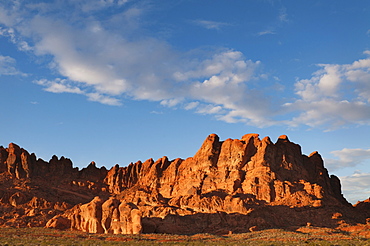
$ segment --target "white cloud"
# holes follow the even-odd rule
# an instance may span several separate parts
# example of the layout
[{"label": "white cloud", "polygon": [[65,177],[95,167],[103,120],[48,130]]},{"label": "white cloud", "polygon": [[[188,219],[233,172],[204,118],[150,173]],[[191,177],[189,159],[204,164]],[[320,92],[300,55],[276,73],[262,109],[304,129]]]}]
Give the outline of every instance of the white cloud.
[{"label": "white cloud", "polygon": [[304,124],[312,127],[323,126],[328,129],[334,129],[349,124],[370,124],[370,86],[369,82],[370,76],[370,58],[356,60],[351,64],[327,64],[319,65],[320,69],[314,73],[311,79],[304,79],[297,81],[295,85],[296,93],[300,98],[291,103],[286,103],[284,106],[289,110],[298,112],[298,116],[296,116],[288,123],[294,126]]},{"label": "white cloud", "polygon": [[200,26],[205,28],[207,29],[211,29],[218,30],[225,26],[229,25],[229,24],[224,22],[220,22],[205,20],[194,20],[193,23]]},{"label": "white cloud", "polygon": [[354,204],[358,201],[362,201],[370,197],[370,173],[364,173],[356,172],[350,176],[346,176],[340,177],[341,182],[344,195],[350,202]]},{"label": "white cloud", "polygon": [[176,98],[174,99],[162,100],[160,103],[161,105],[169,107],[173,107],[179,104],[182,100],[181,98]]},{"label": "white cloud", "polygon": [[128,0],[69,0],[70,4],[72,4],[80,8],[83,12],[87,12],[96,11],[106,8],[113,7],[119,7],[124,4],[128,2]]},{"label": "white cloud", "polygon": [[16,62],[14,58],[7,56],[1,56],[0,54],[0,75],[22,75],[22,73],[17,70],[15,66]]},{"label": "white cloud", "polygon": [[21,38],[19,37],[15,34],[15,30],[12,28],[4,28],[0,27],[0,35],[6,37],[8,37],[11,42],[17,46],[20,51],[31,51],[32,49],[28,43]]},{"label": "white cloud", "polygon": [[345,149],[329,152],[336,157],[338,158],[336,159],[325,159],[325,162],[328,167],[331,171],[343,168],[350,167],[354,167],[364,163],[366,160],[370,160],[370,149],[353,149],[343,148]]},{"label": "white cloud", "polygon": [[222,113],[220,112],[224,109],[220,106],[208,105],[201,105],[197,107],[197,111],[196,112],[200,114],[217,114]]},{"label": "white cloud", "polygon": [[49,92],[58,93],[66,93],[83,94],[83,92],[79,87],[69,84],[67,80],[65,79],[60,79],[58,78],[52,81],[49,81],[45,79],[35,81],[36,84],[41,85],[45,87],[44,90]]},{"label": "white cloud", "polygon": [[152,111],[149,113],[159,115],[165,114],[161,111]]},{"label": "white cloud", "polygon": [[281,22],[286,22],[290,21],[288,19],[287,9],[285,8],[281,8],[279,13],[278,20]]},{"label": "white cloud", "polygon": [[196,108],[199,104],[199,102],[191,102],[187,104],[186,105],[184,108],[186,110],[190,110]]},{"label": "white cloud", "polygon": [[363,53],[363,54],[370,55],[370,50],[365,50]]},{"label": "white cloud", "polygon": [[88,92],[84,90],[77,86],[75,82],[72,82],[66,79],[64,79],[56,78],[55,80],[51,81],[44,79],[36,81],[34,82],[39,85],[44,86],[44,90],[49,92],[56,93],[69,93],[85,95],[88,99],[90,101],[98,102],[104,104],[108,105],[117,106],[121,105],[121,103],[119,99],[99,93],[95,92]]},{"label": "white cloud", "polygon": [[273,35],[277,34],[277,30],[282,27],[283,24],[289,22],[287,11],[285,7],[284,7],[279,10],[279,13],[277,17],[277,22],[270,24],[270,26],[264,30],[257,33],[257,36],[269,35]]},{"label": "white cloud", "polygon": [[86,93],[87,99],[94,102],[98,102],[104,104],[114,106],[118,106],[122,105],[119,99],[118,99],[108,96],[97,93]]},{"label": "white cloud", "polygon": [[[217,114],[218,119],[230,122],[237,122],[241,121],[260,126],[269,124],[273,121],[269,119],[273,114],[264,94],[257,90],[249,89],[248,82],[252,85],[252,81],[257,81],[259,78],[255,76],[255,70],[260,66],[260,61],[254,62],[249,60],[245,60],[242,53],[234,51],[226,51],[216,55],[212,59],[206,60],[198,65],[198,69],[185,73],[181,77],[189,79],[193,77],[207,77],[202,81],[197,81],[191,84],[189,90],[190,98],[211,104],[216,107],[221,106],[223,110],[215,111],[216,110],[208,111]],[[203,109],[195,111],[204,113]]]},{"label": "white cloud", "polygon": [[[164,106],[173,107],[177,106],[194,112],[212,114],[218,119],[228,122],[239,122],[260,127],[280,124],[292,126],[305,125],[330,129],[350,124],[370,124],[370,58],[361,59],[349,64],[321,64],[311,78],[298,80],[295,84],[295,98],[285,99],[284,105],[280,100],[282,96],[277,93],[286,93],[290,88],[277,90],[277,82],[260,72],[261,62],[248,60],[241,52],[229,49],[215,49],[211,51],[201,51],[181,52],[174,50],[167,42],[134,31],[140,29],[140,17],[144,11],[137,5],[125,5],[126,1],[109,0],[103,1],[71,0],[37,4],[24,4],[20,2],[12,7],[5,7],[0,4],[0,22],[3,26],[0,33],[17,45],[19,49],[50,60],[50,68],[58,79],[38,80],[45,90],[56,93],[73,93],[83,95],[89,100],[111,105],[120,105],[120,98],[156,101]],[[219,29],[228,23],[199,20],[194,22],[206,28]],[[1,65],[3,73],[15,73],[14,64],[10,60]],[[102,19],[99,11],[108,8],[115,13]],[[287,22],[286,10],[282,9],[279,14],[279,22]],[[67,12],[58,11],[62,6],[73,7]],[[363,55],[369,55],[370,51],[365,51]]]},{"label": "white cloud", "polygon": [[333,130],[342,126],[355,123],[360,124],[369,124],[370,118],[369,119],[370,112],[370,108],[368,104],[358,101],[349,102],[345,100],[341,101],[328,98],[324,98],[316,101],[310,101],[298,100],[291,104],[284,104],[287,108],[296,110],[300,113],[297,117],[293,117],[291,121],[286,122],[292,126],[305,125],[312,127],[324,127],[329,130]]},{"label": "white cloud", "polygon": [[303,100],[308,101],[316,101],[319,99],[324,97],[335,98],[337,97],[338,87],[342,81],[341,75],[339,69],[340,71],[340,65],[331,65],[328,64],[324,65],[318,65],[324,69],[317,71],[311,79],[302,80],[298,81],[295,85],[297,93]]},{"label": "white cloud", "polygon": [[235,84],[247,81],[253,78],[254,73],[260,62],[254,62],[250,60],[245,60],[244,56],[241,52],[237,51],[229,50],[224,50],[215,54],[210,58],[200,62],[192,63],[192,68],[182,72],[178,71],[174,73],[174,77],[179,80],[186,80],[193,79],[208,78],[210,81],[213,76],[225,75],[225,79],[227,79],[230,83]]},{"label": "white cloud", "polygon": [[266,31],[262,31],[258,33],[258,36],[269,35],[273,35],[277,33],[271,30],[264,30]]}]

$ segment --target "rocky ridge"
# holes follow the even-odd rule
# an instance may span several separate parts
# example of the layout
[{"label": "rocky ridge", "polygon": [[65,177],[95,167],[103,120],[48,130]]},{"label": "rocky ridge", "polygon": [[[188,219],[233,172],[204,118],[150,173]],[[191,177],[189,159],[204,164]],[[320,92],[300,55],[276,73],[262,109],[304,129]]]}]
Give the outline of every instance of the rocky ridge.
[{"label": "rocky ridge", "polygon": [[126,167],[99,168],[92,162],[88,167],[81,170],[74,168],[71,161],[63,157],[59,159],[55,156],[47,163],[13,143],[7,148],[0,147],[0,211],[3,215],[0,219],[0,225],[9,226],[44,226],[64,229],[68,228],[96,233],[135,233],[147,232],[170,233],[192,233],[207,232],[211,233],[242,232],[266,228],[300,226],[309,224],[328,227],[338,227],[358,223],[366,223],[366,219],[369,214],[369,208],[366,201],[354,207],[346,201],[341,192],[340,180],[334,175],[329,176],[319,152],[314,152],[307,156],[302,154],[300,145],[290,142],[287,136],[281,135],[275,144],[267,137],[260,139],[258,134],[248,134],[239,139],[228,139],[222,142],[216,134],[211,134],[206,139],[196,154],[191,158],[170,160],[166,156],[156,161],[150,159],[144,162],[132,163]]}]

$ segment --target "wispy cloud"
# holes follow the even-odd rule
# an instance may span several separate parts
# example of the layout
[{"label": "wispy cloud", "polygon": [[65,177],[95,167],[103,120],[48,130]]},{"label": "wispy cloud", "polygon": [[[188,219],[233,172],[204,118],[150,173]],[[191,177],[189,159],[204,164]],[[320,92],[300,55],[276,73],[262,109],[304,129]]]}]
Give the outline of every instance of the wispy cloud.
[{"label": "wispy cloud", "polygon": [[259,36],[267,35],[271,35],[276,34],[274,31],[270,30],[264,30],[266,31],[262,31],[257,34]]},{"label": "wispy cloud", "polygon": [[199,103],[200,102],[189,102],[191,103],[187,103],[184,107],[185,110],[190,110],[195,108],[198,107]]},{"label": "wispy cloud", "polygon": [[49,92],[58,93],[66,93],[83,94],[83,92],[80,88],[76,86],[70,85],[66,79],[60,79],[58,78],[52,81],[49,81],[45,79],[35,81],[36,84],[44,86],[44,90]]},{"label": "wispy cloud", "polygon": [[332,171],[348,167],[355,167],[366,162],[368,159],[370,162],[370,149],[351,149],[345,148],[341,150],[332,151],[331,154],[338,158],[336,159],[325,159],[325,162],[329,169]]},{"label": "wispy cloud", "polygon": [[32,49],[29,44],[20,37],[16,35],[15,30],[12,28],[4,28],[0,27],[0,36],[8,37],[11,42],[17,46],[20,51],[31,51]]},{"label": "wispy cloud", "polygon": [[[118,6],[118,7],[128,2],[128,0],[79,0],[78,3],[81,7],[82,11],[86,12],[95,11],[110,7]],[[70,2],[75,2],[73,1],[72,1]]]},{"label": "wispy cloud", "polygon": [[222,27],[230,25],[230,24],[223,22],[212,21],[206,20],[198,20],[200,19],[192,21],[192,22],[197,25],[203,27],[207,29],[220,30]]},{"label": "wispy cloud", "polygon": [[55,78],[57,79],[50,81],[45,79],[34,81],[35,83],[44,87],[44,90],[49,92],[56,93],[69,93],[85,95],[88,99],[90,101],[98,102],[103,104],[117,106],[121,105],[121,103],[119,99],[100,93],[94,92],[88,92],[85,88],[85,90],[80,88],[79,85],[66,79]]},{"label": "wispy cloud", "polygon": [[283,6],[280,10],[279,14],[278,19],[280,22],[287,22],[289,21],[287,11],[288,10],[284,7]]},{"label": "wispy cloud", "polygon": [[159,115],[165,114],[161,111],[152,111],[149,113]]},{"label": "wispy cloud", "polygon": [[13,58],[9,56],[1,56],[0,54],[0,76],[3,75],[25,75],[25,74],[19,71],[16,67],[16,60]]},{"label": "wispy cloud", "polygon": [[223,109],[224,108],[220,106],[210,105],[201,105],[197,107],[197,111],[196,112],[200,114],[220,114]]},{"label": "wispy cloud", "polygon": [[101,94],[102,93],[85,93],[89,101],[97,102],[108,105],[114,106],[118,106],[122,105],[122,104],[119,99],[109,96]]},{"label": "wispy cloud", "polygon": [[287,11],[288,10],[284,7],[282,7],[279,11],[278,15],[275,21],[269,25],[269,27],[262,31],[257,33],[257,36],[270,35],[272,35],[277,34],[278,30],[284,25],[282,24],[289,22]]},{"label": "wispy cloud", "polygon": [[181,98],[172,98],[174,99],[169,99],[163,100],[159,103],[162,105],[168,107],[174,107],[180,103],[183,99]]}]

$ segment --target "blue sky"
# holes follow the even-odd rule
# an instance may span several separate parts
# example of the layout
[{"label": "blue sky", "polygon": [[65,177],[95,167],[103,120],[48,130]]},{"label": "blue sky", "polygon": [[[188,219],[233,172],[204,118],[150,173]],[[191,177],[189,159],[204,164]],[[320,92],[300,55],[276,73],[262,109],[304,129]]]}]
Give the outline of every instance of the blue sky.
[{"label": "blue sky", "polygon": [[317,150],[323,157],[329,172],[341,178],[345,197],[352,202],[370,197],[370,7],[368,0],[348,1],[322,1],[223,0],[143,1],[117,0],[74,0],[36,1],[8,0],[0,2],[0,145],[6,146],[12,141],[47,161],[54,154],[71,158],[75,166],[82,168],[94,161],[100,166],[110,167],[117,163],[123,166],[139,160],[157,159],[165,155],[171,159],[192,157],[208,134],[217,133],[221,139],[240,138],[247,133],[259,133],[261,138],[269,135],[274,142],[282,134],[288,135],[290,140],[301,145],[305,155]]}]

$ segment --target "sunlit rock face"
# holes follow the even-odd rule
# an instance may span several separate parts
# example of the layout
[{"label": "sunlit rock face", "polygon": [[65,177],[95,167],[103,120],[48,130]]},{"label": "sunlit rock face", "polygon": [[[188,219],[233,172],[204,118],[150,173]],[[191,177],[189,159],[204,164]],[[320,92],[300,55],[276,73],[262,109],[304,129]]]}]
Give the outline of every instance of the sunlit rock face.
[{"label": "sunlit rock face", "polygon": [[223,194],[222,196],[246,197],[243,202],[249,203],[297,206],[319,206],[340,203],[347,204],[341,193],[339,180],[336,176],[329,177],[327,170],[324,168],[321,156],[316,151],[308,156],[302,155],[300,146],[291,142],[285,135],[281,136],[275,144],[267,137],[260,140],[257,134],[248,134],[239,139],[228,139],[221,142],[216,134],[208,136],[199,150],[194,156],[185,160],[178,159],[171,161],[164,157],[156,161],[150,160],[143,163],[139,162],[124,168],[115,167],[110,170],[105,180],[111,192],[117,194],[133,187],[145,187],[145,190],[156,193],[165,199],[178,200],[182,197],[195,196],[210,197],[214,194]]},{"label": "sunlit rock face", "polygon": [[[313,225],[335,227],[341,222],[365,222],[365,218],[343,198],[339,179],[335,176],[329,176],[318,153],[314,152],[308,156],[302,154],[300,146],[290,141],[284,134],[274,143],[267,137],[260,139],[258,134],[248,134],[239,139],[228,139],[222,142],[216,134],[211,134],[205,140],[195,155],[191,158],[170,160],[166,156],[155,161],[151,159],[123,167],[115,166],[108,170],[104,168],[97,168],[94,162],[82,170],[73,167],[71,161],[63,157],[59,159],[55,156],[47,163],[12,143],[6,148],[0,147],[0,173],[8,185],[0,184],[1,205],[6,214],[17,209],[23,209],[16,218],[0,220],[2,224],[14,225],[16,223],[26,226],[44,225],[55,228],[80,230],[93,233],[137,234],[143,232],[174,233],[197,233],[201,232],[220,233],[224,231],[247,232],[251,228],[267,228],[305,225],[309,223]],[[332,214],[342,214],[340,219]],[[27,213],[34,215],[31,220]]]}]

